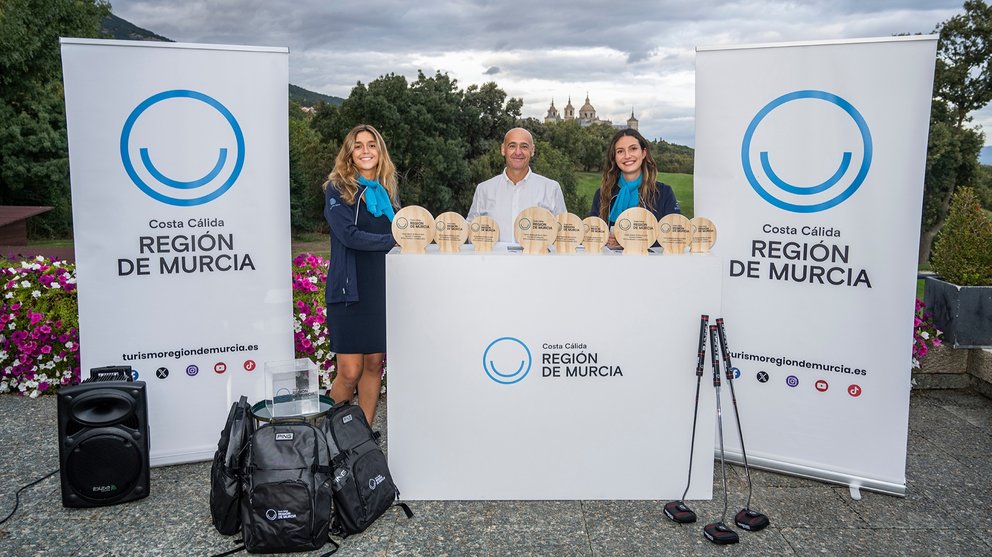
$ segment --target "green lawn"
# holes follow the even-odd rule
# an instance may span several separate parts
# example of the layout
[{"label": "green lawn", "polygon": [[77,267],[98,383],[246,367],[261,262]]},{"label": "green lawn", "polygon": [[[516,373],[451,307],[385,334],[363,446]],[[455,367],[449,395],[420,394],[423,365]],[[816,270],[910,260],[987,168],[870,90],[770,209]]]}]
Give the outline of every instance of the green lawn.
[{"label": "green lawn", "polygon": [[[681,213],[688,218],[694,217],[693,206],[693,176],[688,174],[659,173],[658,180],[671,186],[681,207]],[[586,196],[588,204],[575,213],[582,218],[588,215],[592,200],[592,196],[597,192],[601,177],[600,173],[586,172],[577,172],[576,175],[578,183],[577,188],[579,196]]]}]

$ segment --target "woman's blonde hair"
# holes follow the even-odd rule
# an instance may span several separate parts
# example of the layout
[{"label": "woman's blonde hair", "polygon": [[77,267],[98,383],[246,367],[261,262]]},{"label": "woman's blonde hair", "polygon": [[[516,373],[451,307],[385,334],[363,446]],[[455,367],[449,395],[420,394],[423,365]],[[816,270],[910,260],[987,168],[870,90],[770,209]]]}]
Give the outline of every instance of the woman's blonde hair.
[{"label": "woman's blonde hair", "polygon": [[382,136],[373,126],[366,124],[361,124],[350,130],[343,140],[341,148],[336,157],[334,167],[323,186],[325,190],[330,185],[340,192],[343,201],[350,205],[356,203],[356,196],[359,190],[358,178],[359,172],[353,161],[352,156],[357,140],[357,135],[362,132],[367,132],[373,135],[378,149],[379,155],[375,173],[375,177],[387,192],[394,207],[398,207],[398,192],[395,166],[390,159],[386,145]]},{"label": "woman's blonde hair", "polygon": [[638,190],[640,201],[647,208],[653,212],[654,205],[658,190],[656,186],[657,166],[651,154],[649,142],[636,130],[628,128],[618,131],[611,140],[608,147],[602,175],[599,194],[600,198],[600,218],[607,222],[611,211],[610,202],[612,198],[614,189],[619,187],[620,170],[617,164],[615,151],[617,142],[623,137],[627,136],[634,137],[646,154],[641,166],[641,172],[642,180]]}]

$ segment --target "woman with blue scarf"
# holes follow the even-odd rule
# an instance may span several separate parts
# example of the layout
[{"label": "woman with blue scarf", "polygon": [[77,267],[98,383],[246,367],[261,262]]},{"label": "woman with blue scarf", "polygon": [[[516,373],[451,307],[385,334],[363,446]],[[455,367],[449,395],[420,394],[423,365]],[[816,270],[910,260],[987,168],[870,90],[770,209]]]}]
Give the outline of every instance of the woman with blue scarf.
[{"label": "woman with blue scarf", "polygon": [[[680,212],[680,208],[671,186],[656,181],[657,166],[650,152],[650,146],[646,139],[635,129],[622,129],[614,135],[608,147],[600,186],[598,194],[594,196],[590,215],[599,217],[612,226],[623,211],[633,207],[645,207],[658,219],[666,215]],[[607,246],[613,249],[620,247],[611,232]]]},{"label": "woman with blue scarf", "polygon": [[324,188],[325,196],[324,214],[330,228],[330,258],[325,291],[329,349],[337,354],[337,374],[328,395],[336,402],[352,400],[357,388],[358,402],[370,425],[374,418],[381,387],[381,374],[386,346],[385,255],[395,244],[391,231],[394,207],[398,207],[396,172],[381,134],[371,125],[358,125],[346,135]]}]

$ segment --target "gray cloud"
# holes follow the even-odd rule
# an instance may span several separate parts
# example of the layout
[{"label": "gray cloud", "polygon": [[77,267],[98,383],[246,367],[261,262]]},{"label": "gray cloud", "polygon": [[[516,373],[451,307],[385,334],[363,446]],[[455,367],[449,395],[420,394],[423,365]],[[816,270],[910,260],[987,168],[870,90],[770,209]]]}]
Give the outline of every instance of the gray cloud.
[{"label": "gray cloud", "polygon": [[[365,83],[391,72],[415,79],[418,72],[448,71],[462,86],[494,80],[510,95],[524,98],[524,115],[542,117],[553,97],[561,107],[568,94],[581,102],[588,90],[596,108],[607,118],[626,118],[633,106],[647,135],[693,145],[694,50],[696,46],[886,36],[898,33],[929,33],[940,22],[962,11],[962,0],[821,0],[810,1],[754,0],[687,2],[668,0],[646,3],[604,3],[595,1],[512,3],[471,0],[444,2],[299,0],[293,3],[264,0],[114,0],[114,13],[138,25],[181,42],[283,46],[290,47],[290,81],[309,89],[345,97],[358,81]],[[992,109],[977,113],[975,122],[992,123]]]}]

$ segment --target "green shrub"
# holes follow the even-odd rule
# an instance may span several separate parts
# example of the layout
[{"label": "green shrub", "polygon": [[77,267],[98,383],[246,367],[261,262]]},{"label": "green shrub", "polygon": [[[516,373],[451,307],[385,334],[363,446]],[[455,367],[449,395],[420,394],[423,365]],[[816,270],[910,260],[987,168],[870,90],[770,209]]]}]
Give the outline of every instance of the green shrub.
[{"label": "green shrub", "polygon": [[971,188],[959,188],[952,197],[948,216],[942,229],[935,241],[931,260],[934,271],[945,280],[960,286],[992,285],[992,221],[983,211],[979,200]]}]

